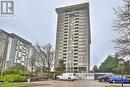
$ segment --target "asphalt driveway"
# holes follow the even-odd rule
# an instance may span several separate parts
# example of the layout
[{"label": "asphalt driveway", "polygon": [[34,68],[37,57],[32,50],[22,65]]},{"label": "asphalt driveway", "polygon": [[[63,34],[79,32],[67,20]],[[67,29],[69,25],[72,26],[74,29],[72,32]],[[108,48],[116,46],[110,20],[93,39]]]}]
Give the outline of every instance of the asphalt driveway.
[{"label": "asphalt driveway", "polygon": [[[32,87],[103,87],[113,85],[121,85],[119,84],[111,84],[103,82],[99,82],[94,80],[84,80],[70,81],[57,81],[53,80],[55,81],[51,80],[53,81],[46,81],[32,82],[34,86]],[[130,85],[130,84],[124,84],[126,85]]]}]

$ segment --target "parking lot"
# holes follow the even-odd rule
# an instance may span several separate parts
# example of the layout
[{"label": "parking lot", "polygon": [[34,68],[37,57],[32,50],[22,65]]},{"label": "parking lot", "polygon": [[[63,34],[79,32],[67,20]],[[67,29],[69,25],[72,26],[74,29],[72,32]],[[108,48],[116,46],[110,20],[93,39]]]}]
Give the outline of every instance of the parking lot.
[{"label": "parking lot", "polygon": [[[112,84],[103,82],[99,82],[96,80],[97,81],[93,80],[84,80],[70,81],[57,81],[53,80],[55,81],[51,80],[53,81],[46,81],[32,82],[35,86],[32,87],[103,87],[113,85],[121,85],[119,84]],[[126,85],[130,85],[130,84],[124,84]]]}]

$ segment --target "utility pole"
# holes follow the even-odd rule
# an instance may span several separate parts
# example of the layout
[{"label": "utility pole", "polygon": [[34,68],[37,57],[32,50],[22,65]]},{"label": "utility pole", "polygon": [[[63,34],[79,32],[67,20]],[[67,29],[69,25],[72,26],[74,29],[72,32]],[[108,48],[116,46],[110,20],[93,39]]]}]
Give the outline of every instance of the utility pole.
[{"label": "utility pole", "polygon": [[123,59],[120,59],[119,64],[120,64],[121,72],[121,87],[123,87],[123,69],[124,65],[123,67],[124,61]]}]

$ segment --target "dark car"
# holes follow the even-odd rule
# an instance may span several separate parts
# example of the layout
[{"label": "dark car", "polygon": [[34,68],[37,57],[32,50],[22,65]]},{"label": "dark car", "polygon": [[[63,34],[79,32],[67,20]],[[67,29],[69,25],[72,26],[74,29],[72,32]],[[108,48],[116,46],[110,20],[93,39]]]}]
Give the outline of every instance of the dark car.
[{"label": "dark car", "polygon": [[98,79],[98,81],[103,82],[109,81],[108,80],[108,76],[106,75],[102,76],[101,75]]},{"label": "dark car", "polygon": [[108,82],[108,79],[113,75],[109,74],[111,75],[106,75],[98,77],[98,81],[103,82]]}]

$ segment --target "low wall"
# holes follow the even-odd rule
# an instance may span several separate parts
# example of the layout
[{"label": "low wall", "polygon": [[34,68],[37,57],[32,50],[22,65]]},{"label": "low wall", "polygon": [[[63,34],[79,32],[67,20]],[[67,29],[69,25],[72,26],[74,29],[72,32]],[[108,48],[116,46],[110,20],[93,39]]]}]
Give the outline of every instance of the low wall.
[{"label": "low wall", "polygon": [[76,74],[78,77],[78,79],[83,80],[97,80],[99,76],[102,76],[108,74],[113,74],[111,73],[76,73]]},{"label": "low wall", "polygon": [[76,73],[79,79],[81,80],[85,80],[89,79],[90,80],[94,80],[94,74],[92,73]]}]

